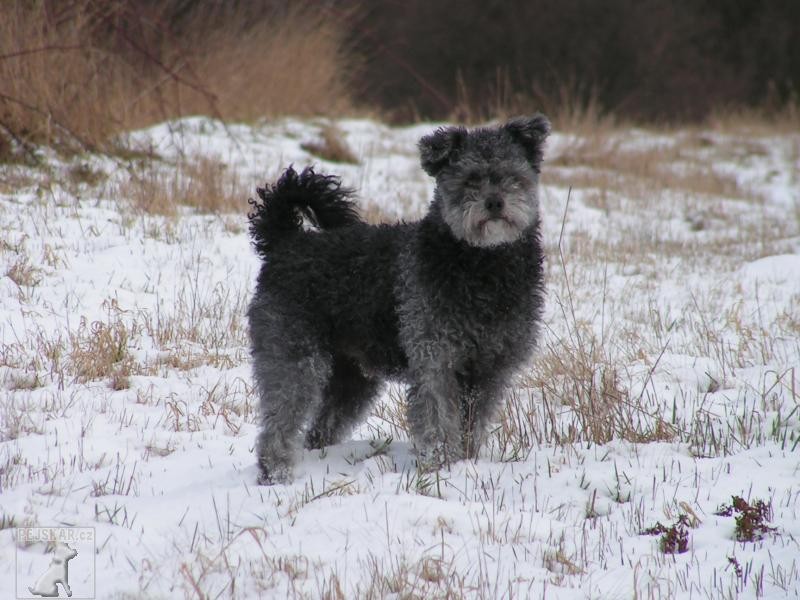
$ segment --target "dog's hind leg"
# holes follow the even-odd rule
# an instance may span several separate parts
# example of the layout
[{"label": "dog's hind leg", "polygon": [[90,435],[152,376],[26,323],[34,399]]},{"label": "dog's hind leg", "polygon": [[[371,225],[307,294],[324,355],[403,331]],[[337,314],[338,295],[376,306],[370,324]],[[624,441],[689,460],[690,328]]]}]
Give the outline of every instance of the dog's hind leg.
[{"label": "dog's hind leg", "polygon": [[356,362],[346,356],[335,356],[333,363],[332,374],[324,393],[324,399],[306,435],[305,448],[314,449],[337,443],[350,433],[354,424],[360,421],[371,405],[380,388],[379,381],[365,375]]},{"label": "dog's hind leg", "polygon": [[299,357],[290,353],[257,351],[253,353],[255,379],[260,399],[260,415],[261,431],[257,441],[257,458],[260,472],[259,484],[267,484],[285,482],[291,477],[292,467],[301,449],[303,434],[309,415],[318,409],[323,397],[323,392],[330,375],[330,362],[322,352],[312,352]]}]

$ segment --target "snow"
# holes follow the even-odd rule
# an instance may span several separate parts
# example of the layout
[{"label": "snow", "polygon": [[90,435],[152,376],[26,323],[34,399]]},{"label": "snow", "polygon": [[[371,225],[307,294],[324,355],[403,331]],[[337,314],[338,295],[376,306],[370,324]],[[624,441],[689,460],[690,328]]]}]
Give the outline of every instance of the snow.
[{"label": "snow", "polygon": [[[296,597],[644,598],[741,597],[800,597],[800,137],[795,134],[742,140],[734,134],[708,133],[709,145],[689,146],[684,133],[615,132],[620,149],[682,150],[680,163],[664,166],[676,174],[693,160],[735,177],[748,198],[626,184],[623,172],[603,197],[591,183],[568,191],[571,180],[598,173],[594,166],[544,166],[541,203],[548,256],[548,305],[544,338],[534,363],[509,391],[509,409],[478,460],[461,462],[437,473],[418,473],[397,405],[400,389],[388,385],[373,414],[344,444],[304,454],[291,484],[265,487],[255,485],[256,402],[250,376],[244,314],[259,264],[246,235],[246,195],[290,164],[336,173],[387,220],[419,218],[434,187],[418,166],[415,142],[440,124],[393,128],[368,120],[277,121],[243,126],[196,116],[130,134],[129,144],[157,152],[167,172],[181,158],[205,155],[225,162],[247,188],[239,212],[212,216],[182,207],[176,216],[144,215],[119,194],[131,163],[102,155],[64,159],[44,152],[47,170],[0,166],[0,172],[28,174],[31,184],[0,192],[0,599],[25,589],[17,580],[16,561],[44,550],[15,542],[15,526],[95,527],[97,598]],[[752,543],[734,540],[734,519],[713,514],[734,496],[771,503],[773,532]],[[75,361],[102,353],[92,341],[99,330],[121,345],[131,372],[117,390],[111,373],[89,376]],[[359,164],[334,164],[309,154],[302,146],[333,124],[359,159]],[[658,538],[640,533],[657,522],[673,524],[681,513],[691,518],[687,553],[661,553]],[[109,175],[99,186],[68,184],[68,172],[77,160]],[[546,157],[570,151],[577,136],[554,133]],[[599,439],[586,429],[587,416],[612,424],[611,439]],[[76,567],[69,573],[77,598],[85,575]],[[29,265],[29,279],[9,275],[15,266]],[[670,435],[654,434],[661,421]],[[576,371],[589,356],[588,373]]]}]

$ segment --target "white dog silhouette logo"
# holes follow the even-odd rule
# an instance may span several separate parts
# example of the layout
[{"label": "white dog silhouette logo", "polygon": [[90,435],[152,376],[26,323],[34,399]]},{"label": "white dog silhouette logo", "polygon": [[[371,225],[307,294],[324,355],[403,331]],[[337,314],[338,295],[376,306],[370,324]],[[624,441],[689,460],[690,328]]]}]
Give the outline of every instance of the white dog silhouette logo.
[{"label": "white dog silhouette logo", "polygon": [[68,562],[77,556],[78,552],[67,544],[63,543],[57,543],[53,551],[53,555],[49,566],[45,572],[41,575],[34,586],[28,588],[31,594],[43,597],[59,597],[59,592],[57,584],[61,584],[65,590],[68,597],[72,597],[72,591],[69,585],[68,579]]}]

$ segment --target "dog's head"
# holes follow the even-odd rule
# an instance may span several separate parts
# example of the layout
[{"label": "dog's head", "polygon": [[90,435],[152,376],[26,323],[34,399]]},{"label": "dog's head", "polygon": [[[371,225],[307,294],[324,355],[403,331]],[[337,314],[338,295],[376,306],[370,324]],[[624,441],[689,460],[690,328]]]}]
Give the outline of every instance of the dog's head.
[{"label": "dog's head", "polygon": [[462,127],[441,128],[434,133],[422,138],[419,143],[422,167],[430,175],[436,178],[443,218],[455,236],[474,246],[489,247],[515,241],[536,221],[538,214],[538,185],[544,142],[550,131],[550,122],[545,116],[538,114],[531,117],[517,117],[498,127],[469,130]]},{"label": "dog's head", "polygon": [[67,544],[59,543],[55,547],[53,553],[53,562],[59,564],[67,562],[77,556],[78,552]]}]

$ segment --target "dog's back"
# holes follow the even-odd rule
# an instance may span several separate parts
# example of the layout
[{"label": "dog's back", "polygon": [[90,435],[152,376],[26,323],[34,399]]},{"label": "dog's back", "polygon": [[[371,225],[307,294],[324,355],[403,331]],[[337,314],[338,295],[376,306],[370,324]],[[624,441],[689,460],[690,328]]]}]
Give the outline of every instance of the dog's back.
[{"label": "dog's back", "polygon": [[[258,189],[259,201],[251,200],[253,211],[248,215],[254,246],[264,259],[250,313],[254,344],[268,337],[275,325],[274,318],[265,323],[259,316],[281,314],[299,334],[303,329],[314,332],[314,343],[332,354],[344,354],[360,363],[363,368],[387,376],[396,375],[405,367],[405,358],[397,342],[398,327],[393,286],[401,227],[369,226],[361,220],[352,201],[353,190],[342,187],[339,179],[307,168],[298,174],[290,166],[274,185]],[[316,227],[317,231],[304,229],[303,217]]]},{"label": "dog's back", "polygon": [[321,346],[331,353],[341,353],[357,361],[363,369],[385,377],[399,377],[406,366],[406,359],[398,341],[398,320],[394,285],[398,267],[396,263],[399,249],[405,238],[404,231],[410,226],[372,226],[360,222],[324,231],[297,231],[292,238],[267,254],[258,277],[251,317],[258,324],[258,316],[268,309],[272,314],[277,310],[296,326],[306,322]]}]

